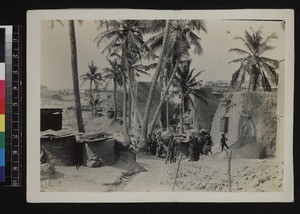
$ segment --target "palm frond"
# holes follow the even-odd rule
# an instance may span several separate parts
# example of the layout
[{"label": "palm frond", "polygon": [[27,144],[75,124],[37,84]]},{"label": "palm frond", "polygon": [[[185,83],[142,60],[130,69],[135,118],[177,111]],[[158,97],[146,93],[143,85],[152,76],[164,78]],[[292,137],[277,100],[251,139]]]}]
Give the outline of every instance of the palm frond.
[{"label": "palm frond", "polygon": [[265,72],[261,72],[262,79],[261,83],[262,81],[262,86],[264,91],[269,91],[270,93],[271,89],[271,86],[268,80],[268,79],[264,73]]},{"label": "palm frond", "polygon": [[99,47],[101,42],[104,40],[102,39],[108,39],[108,40],[115,36],[119,35],[122,32],[119,30],[114,29],[110,29],[108,30],[107,30],[97,35],[95,39],[94,38],[94,42],[98,45],[96,46]]},{"label": "palm frond", "polygon": [[277,60],[264,57],[260,57],[260,60],[263,61],[263,62],[268,64],[276,69],[280,68],[279,67],[280,62]]},{"label": "palm frond", "polygon": [[232,75],[231,84],[232,87],[235,87],[241,74],[241,68],[239,68],[239,69],[235,71]]},{"label": "palm frond", "polygon": [[250,58],[251,57],[245,57],[241,58],[238,58],[228,62],[228,64],[233,63],[240,63],[238,62],[242,63]]},{"label": "palm frond", "polygon": [[[102,53],[103,54],[107,49],[109,52],[110,54],[110,51],[114,48],[116,48],[116,44],[117,44],[120,38],[118,37],[116,37],[112,40],[103,48]],[[99,48],[99,45],[98,44],[101,44],[99,43],[97,43],[97,45]]]},{"label": "palm frond", "polygon": [[201,55],[203,53],[203,49],[201,44],[200,41],[201,41],[200,37],[199,37],[191,31],[189,31],[188,36],[190,39],[190,45],[193,46],[194,46],[194,48],[193,53],[196,54]]},{"label": "palm frond", "polygon": [[228,50],[230,51],[228,52],[235,52],[242,55],[244,54],[248,55],[252,55],[250,53],[242,49],[238,48],[232,48]]},{"label": "palm frond", "polygon": [[243,38],[239,36],[232,38],[236,40],[241,40],[245,43],[244,44],[249,50],[253,55],[254,51],[250,44]]},{"label": "palm frond", "polygon": [[195,89],[190,93],[192,94],[198,99],[203,102],[208,106],[209,106],[207,98],[208,94],[207,96],[207,91],[203,89]]},{"label": "palm frond", "polygon": [[265,71],[272,81],[273,84],[278,85],[278,80],[279,76],[277,72],[276,72],[274,67],[271,66],[264,62],[262,62],[263,72],[262,70],[263,74],[264,73],[263,71]]},{"label": "palm frond", "polygon": [[199,34],[200,30],[203,30],[206,34],[207,32],[207,28],[204,20],[190,20],[189,22],[195,29],[195,31],[196,29]]},{"label": "palm frond", "polygon": [[276,33],[273,32],[271,35],[266,38],[265,42],[267,43],[272,39],[278,39],[278,38],[276,34]]},{"label": "palm frond", "polygon": [[[196,81],[196,78],[201,75],[202,72],[203,74],[204,70],[202,70],[198,72],[191,78],[193,79],[190,79],[191,77],[192,76],[188,77],[188,83],[189,85],[194,83],[198,84],[202,82],[200,81]],[[189,81],[192,80],[194,81]]]}]

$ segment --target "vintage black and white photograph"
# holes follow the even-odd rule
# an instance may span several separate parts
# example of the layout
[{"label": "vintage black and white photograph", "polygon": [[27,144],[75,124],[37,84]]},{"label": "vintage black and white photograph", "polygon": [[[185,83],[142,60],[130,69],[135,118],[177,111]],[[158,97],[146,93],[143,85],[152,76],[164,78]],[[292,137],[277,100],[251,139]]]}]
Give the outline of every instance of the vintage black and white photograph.
[{"label": "vintage black and white photograph", "polygon": [[[288,44],[293,38],[293,17],[290,11],[273,10],[217,11],[193,11],[180,14],[173,11],[98,10],[66,11],[30,11],[28,22],[28,56],[28,79],[35,78],[34,86],[28,83],[28,110],[33,112],[28,115],[28,176],[36,178],[28,180],[29,189],[27,194],[33,202],[41,200],[45,195],[45,201],[55,201],[66,193],[75,197],[74,201],[89,201],[88,194],[102,194],[99,198],[94,195],[92,201],[114,201],[114,194],[118,201],[188,201],[192,195],[191,201],[241,201],[240,192],[251,201],[293,201],[292,138],[292,122],[287,114],[292,112],[293,80],[293,43]],[[39,196],[29,196],[35,191]]]}]

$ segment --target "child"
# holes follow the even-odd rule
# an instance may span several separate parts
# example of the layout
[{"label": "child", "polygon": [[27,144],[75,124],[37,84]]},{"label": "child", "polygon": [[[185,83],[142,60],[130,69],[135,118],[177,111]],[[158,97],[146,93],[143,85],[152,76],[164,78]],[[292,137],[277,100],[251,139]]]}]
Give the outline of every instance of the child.
[{"label": "child", "polygon": [[221,148],[221,152],[222,150],[223,152],[224,146],[228,149],[229,149],[228,145],[226,143],[227,139],[228,140],[223,133],[220,141]]}]

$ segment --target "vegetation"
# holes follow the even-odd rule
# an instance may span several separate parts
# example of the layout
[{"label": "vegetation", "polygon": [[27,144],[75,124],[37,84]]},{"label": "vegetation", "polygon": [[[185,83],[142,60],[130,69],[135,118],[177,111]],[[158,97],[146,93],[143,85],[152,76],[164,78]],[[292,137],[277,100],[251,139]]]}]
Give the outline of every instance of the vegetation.
[{"label": "vegetation", "polygon": [[107,57],[107,61],[109,62],[110,66],[102,69],[104,73],[103,74],[103,78],[109,81],[112,80],[113,80],[113,93],[114,99],[113,97],[114,103],[114,120],[117,121],[118,108],[117,103],[117,86],[122,86],[122,85],[121,66],[117,59],[114,59],[112,60]]},{"label": "vegetation", "polygon": [[92,62],[88,65],[89,71],[89,72],[80,76],[80,78],[82,81],[82,86],[85,82],[89,81],[90,85],[90,102],[92,102],[93,94],[92,95],[93,87],[93,82],[96,87],[97,90],[100,86],[102,86],[101,82],[103,81],[102,74],[98,72],[99,67],[95,65],[93,61],[90,61]]},{"label": "vegetation", "polygon": [[175,80],[179,89],[178,93],[181,95],[180,108],[180,132],[183,133],[183,113],[184,113],[189,110],[190,106],[192,106],[195,110],[195,108],[194,102],[192,97],[193,96],[204,102],[204,103],[208,105],[208,103],[206,99],[206,92],[198,86],[201,86],[201,80],[196,80],[199,76],[203,71],[203,70],[199,72],[194,75],[194,72],[195,68],[191,70],[190,71],[191,60],[187,60],[187,61],[182,62],[178,68],[177,75],[176,73]]},{"label": "vegetation", "polygon": [[72,71],[73,87],[75,102],[76,117],[77,121],[78,131],[81,132],[85,132],[84,124],[83,122],[81,105],[80,94],[79,86],[78,73],[77,51],[76,41],[75,28],[74,24],[74,20],[70,20],[69,22],[68,20],[69,27],[69,31],[71,50],[71,65]]},{"label": "vegetation", "polygon": [[[127,100],[126,75],[131,75],[131,71],[129,69],[131,57],[132,53],[136,54],[140,57],[142,53],[148,51],[147,47],[144,43],[142,33],[144,28],[142,27],[143,25],[142,21],[134,20],[125,20],[121,21],[111,20],[106,22],[107,29],[98,35],[95,39],[98,48],[102,40],[109,40],[108,44],[104,48],[102,52],[108,51],[110,53],[115,54],[120,56],[121,66],[121,71],[124,94],[123,101],[123,114],[124,120],[123,124],[124,144],[130,144],[130,139],[128,131],[128,125],[126,121],[127,105],[126,106]],[[128,78],[129,90],[132,91],[132,83],[131,78]],[[141,113],[138,114],[141,121]],[[133,98],[133,102],[136,103],[134,96]],[[139,111],[138,109],[135,110]]]},{"label": "vegetation", "polygon": [[[75,103],[76,117],[78,129],[79,132],[85,132],[84,124],[83,121],[81,103],[79,85],[78,71],[77,50],[76,37],[74,20],[70,20],[68,21],[69,29],[69,34],[71,50],[71,67],[72,73],[73,87]],[[59,23],[62,26],[64,26],[63,22],[60,20],[53,21],[52,19],[51,24],[51,28],[53,28],[55,22]],[[78,22],[81,26],[82,22],[83,21],[79,20],[78,21]]]},{"label": "vegetation", "polygon": [[273,33],[264,40],[262,36],[262,30],[253,31],[253,30],[251,35],[246,29],[244,38],[239,36],[234,38],[242,41],[246,49],[237,48],[233,48],[228,51],[233,52],[244,56],[231,61],[228,63],[240,63],[240,66],[237,71],[236,70],[232,76],[231,86],[235,87],[240,88],[245,81],[247,76],[249,76],[248,92],[251,88],[254,92],[260,85],[264,91],[270,92],[272,88],[272,85],[278,85],[278,74],[276,71],[279,66],[279,61],[277,60],[261,56],[264,52],[273,50],[275,47],[269,45],[268,43],[273,39],[277,39],[276,33]]},{"label": "vegetation", "polygon": [[[161,107],[167,96],[170,87],[177,71],[180,63],[188,59],[190,54],[189,51],[194,46],[193,52],[194,54],[201,55],[203,51],[200,41],[200,37],[196,35],[195,31],[199,33],[202,29],[205,32],[207,32],[204,22],[201,20],[172,20],[171,31],[167,44],[167,54],[163,69],[165,70],[164,75],[164,80],[166,87],[160,103],[156,111],[154,118],[151,123],[149,130],[149,133],[152,133]],[[160,47],[161,38],[162,34],[160,33],[150,39],[148,43],[151,43],[150,47],[154,49]]]}]

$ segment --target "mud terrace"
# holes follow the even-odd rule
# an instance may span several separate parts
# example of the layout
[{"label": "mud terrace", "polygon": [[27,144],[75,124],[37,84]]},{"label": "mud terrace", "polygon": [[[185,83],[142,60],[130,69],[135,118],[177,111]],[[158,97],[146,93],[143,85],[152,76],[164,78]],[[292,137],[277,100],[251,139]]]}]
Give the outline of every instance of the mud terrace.
[{"label": "mud terrace", "polygon": [[[138,192],[165,192],[172,191],[172,187],[174,183],[177,166],[178,163],[166,164],[164,160],[153,156],[142,155],[137,157],[137,163],[148,171],[143,172],[135,171],[126,169],[126,164],[118,162],[114,165],[97,168],[80,167],[78,171],[75,167],[68,167],[56,166],[54,175],[50,178],[43,179],[41,182],[41,191],[44,192]],[[233,158],[231,164],[232,192],[271,192],[283,191],[283,164],[275,159],[247,159]],[[229,191],[227,159],[222,157],[222,155],[218,154],[213,156],[202,156],[199,162],[188,162],[187,158],[183,157],[179,171],[175,191],[194,191],[203,192],[207,191],[220,192],[224,192]]]}]

